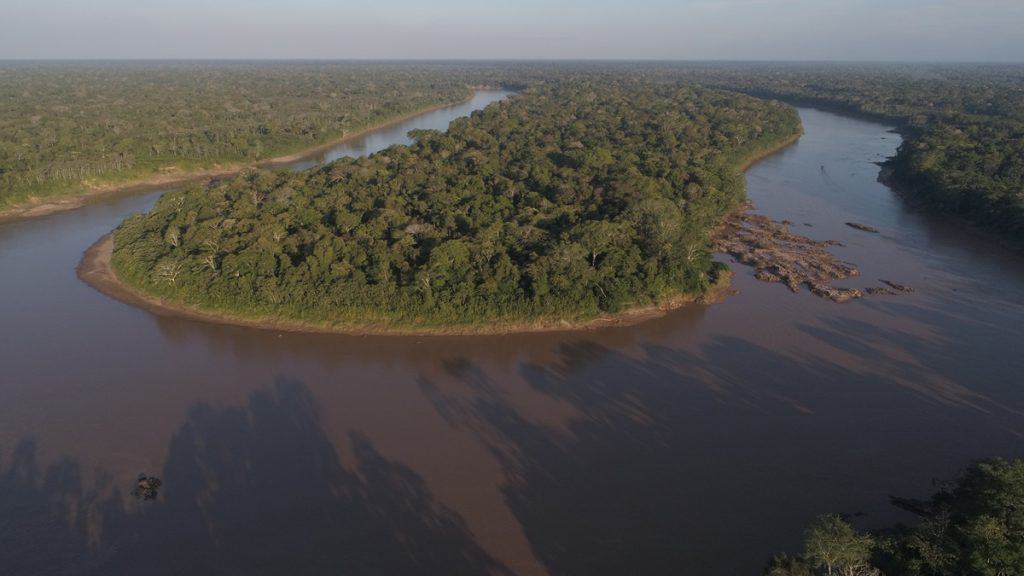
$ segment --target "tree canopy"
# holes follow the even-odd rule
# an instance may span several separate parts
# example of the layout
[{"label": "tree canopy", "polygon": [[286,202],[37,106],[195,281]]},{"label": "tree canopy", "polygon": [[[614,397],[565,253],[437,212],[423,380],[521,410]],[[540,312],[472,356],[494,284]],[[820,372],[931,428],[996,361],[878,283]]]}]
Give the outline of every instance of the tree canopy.
[{"label": "tree canopy", "polygon": [[922,520],[913,526],[902,525],[873,534],[858,533],[845,519],[834,515],[822,516],[813,522],[806,533],[804,554],[798,556],[778,555],[770,561],[765,571],[766,576],[800,576],[823,575],[873,576],[882,572],[890,576],[1005,576],[1024,573],[1024,460],[993,459],[973,463],[953,481],[943,486],[928,500],[893,499],[897,504],[918,514]]},{"label": "tree canopy", "polygon": [[626,77],[653,82],[687,82],[866,115],[898,125],[906,138],[894,161],[892,174],[915,197],[945,212],[960,215],[1024,242],[1024,65],[689,63],[534,63],[363,63],[176,63],[118,64],[0,63],[0,209],[34,196],[81,193],[84,185],[141,180],[168,170],[190,171],[227,163],[246,164],[276,155],[295,152],[412,111],[465,98],[471,85],[527,86],[555,82],[580,74],[613,82]]},{"label": "tree canopy", "polygon": [[800,133],[799,117],[783,104],[671,82],[573,75],[543,84],[452,123],[448,132],[416,131],[413,146],[395,146],[367,158],[343,159],[303,174],[251,171],[229,182],[167,193],[150,213],[130,218],[116,231],[113,265],[123,280],[147,292],[204,309],[242,315],[332,324],[425,327],[585,319],[685,293],[701,293],[714,279],[716,269],[709,257],[707,232],[743,198],[743,179],[738,168],[744,160]]},{"label": "tree canopy", "polygon": [[30,197],[80,193],[85,185],[143,179],[171,171],[189,171],[230,163],[248,164],[278,155],[296,152],[434,105],[456,103],[471,94],[465,78],[452,69],[442,73],[426,66],[317,63],[207,63],[0,63],[0,210]]},{"label": "tree canopy", "polygon": [[945,212],[959,215],[1024,242],[1024,65],[779,64],[775,65],[729,65],[694,67],[672,72],[712,86],[742,91],[749,94],[857,113],[897,124],[906,138],[891,166],[897,182],[909,190],[914,197]]}]

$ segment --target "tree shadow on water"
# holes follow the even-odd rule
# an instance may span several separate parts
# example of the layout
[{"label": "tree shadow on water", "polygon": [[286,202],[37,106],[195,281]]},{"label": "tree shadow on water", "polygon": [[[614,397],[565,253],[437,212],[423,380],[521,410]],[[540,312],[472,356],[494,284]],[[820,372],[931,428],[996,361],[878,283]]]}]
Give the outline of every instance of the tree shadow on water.
[{"label": "tree shadow on water", "polygon": [[[819,356],[786,354],[734,337],[718,337],[695,351],[648,345],[640,356],[628,355],[585,340],[563,346],[555,363],[522,365],[520,375],[531,390],[572,407],[573,415],[564,427],[536,421],[529,409],[512,403],[484,369],[466,360],[448,362],[447,375],[464,384],[472,395],[444,394],[444,385],[426,381],[420,383],[440,413],[458,425],[470,427],[487,444],[506,472],[504,497],[539,558],[551,573],[562,575],[675,574],[756,574],[771,553],[796,547],[808,519],[825,512],[865,513],[864,522],[890,523],[895,512],[887,505],[887,493],[913,493],[947,465],[986,455],[978,446],[993,446],[995,433],[1004,447],[1015,440],[968,406],[922,402],[919,392],[895,385],[890,379]],[[947,421],[952,410],[977,432],[959,442],[956,428],[934,426]]]},{"label": "tree shadow on water", "polygon": [[367,438],[354,432],[348,437],[356,464],[347,468],[323,430],[313,398],[302,384],[280,381],[271,390],[254,393],[244,407],[194,406],[171,440],[162,476],[164,485],[156,502],[136,502],[110,486],[109,480],[85,489],[80,464],[65,459],[41,471],[31,439],[20,442],[7,462],[0,462],[0,564],[3,574],[115,574],[137,572],[156,574],[491,574],[508,572],[479,548],[460,517],[434,500],[421,478],[411,470],[382,456]]}]

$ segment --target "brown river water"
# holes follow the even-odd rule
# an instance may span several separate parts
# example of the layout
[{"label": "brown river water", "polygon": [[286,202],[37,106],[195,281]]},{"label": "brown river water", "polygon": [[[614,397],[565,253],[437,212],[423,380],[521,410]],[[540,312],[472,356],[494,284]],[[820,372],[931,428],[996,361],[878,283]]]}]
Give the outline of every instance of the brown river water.
[{"label": "brown river water", "polygon": [[[110,196],[73,211],[0,225],[0,574],[573,574],[758,574],[771,552],[797,549],[804,524],[819,512],[845,512],[866,529],[909,518],[888,504],[888,495],[922,496],[973,458],[1024,455],[1024,259],[973,232],[921,213],[877,181],[879,161],[893,154],[900,137],[877,124],[802,108],[806,136],[748,171],[749,195],[763,214],[792,221],[800,234],[845,242],[833,252],[860,266],[863,276],[839,284],[866,288],[883,278],[915,287],[914,294],[871,298],[840,305],[753,279],[751,270],[734,264],[737,294],[714,306],[691,306],[639,325],[580,332],[467,337],[380,337],[283,333],[159,316],[104,296],[78,280],[74,271],[84,250],[128,215],[149,208],[159,193]],[[366,153],[400,141],[411,127],[443,128],[451,119],[506,95],[484,91],[471,102],[393,126],[333,151],[328,156]],[[141,501],[130,495],[141,472],[164,480],[156,501]],[[844,226],[849,220],[881,229],[874,235]]]}]

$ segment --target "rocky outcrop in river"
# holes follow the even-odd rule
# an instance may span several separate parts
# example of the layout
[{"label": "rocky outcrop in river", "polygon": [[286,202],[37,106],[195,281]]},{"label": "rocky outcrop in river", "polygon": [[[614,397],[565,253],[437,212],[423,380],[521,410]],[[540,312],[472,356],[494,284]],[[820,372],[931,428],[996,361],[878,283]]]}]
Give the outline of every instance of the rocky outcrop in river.
[{"label": "rocky outcrop in river", "polygon": [[831,285],[833,281],[858,276],[860,272],[855,265],[838,259],[828,251],[828,247],[842,245],[835,241],[818,241],[792,232],[786,222],[777,222],[765,216],[750,213],[752,206],[749,202],[740,210],[735,212],[727,218],[715,241],[715,250],[729,254],[741,263],[754,267],[758,280],[783,283],[796,293],[805,285],[815,295],[837,302],[845,302],[864,296],[860,289],[836,287]]}]

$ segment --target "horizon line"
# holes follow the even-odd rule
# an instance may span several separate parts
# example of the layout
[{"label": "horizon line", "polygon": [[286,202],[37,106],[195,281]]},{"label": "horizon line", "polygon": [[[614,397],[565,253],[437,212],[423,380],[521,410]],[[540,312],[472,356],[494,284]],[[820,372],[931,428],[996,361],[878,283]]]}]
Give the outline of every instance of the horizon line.
[{"label": "horizon line", "polygon": [[716,58],[689,59],[685,58],[619,58],[615,57],[601,58],[508,58],[504,57],[492,58],[433,58],[403,57],[399,58],[339,57],[212,57],[141,57],[137,58],[107,57],[0,57],[0,63],[19,62],[64,62],[68,63],[107,62],[274,62],[366,62],[389,63],[771,63],[804,64],[981,64],[1024,65],[1024,60],[907,60],[837,59],[790,59],[754,58],[750,59]]}]

